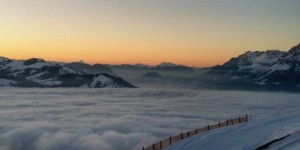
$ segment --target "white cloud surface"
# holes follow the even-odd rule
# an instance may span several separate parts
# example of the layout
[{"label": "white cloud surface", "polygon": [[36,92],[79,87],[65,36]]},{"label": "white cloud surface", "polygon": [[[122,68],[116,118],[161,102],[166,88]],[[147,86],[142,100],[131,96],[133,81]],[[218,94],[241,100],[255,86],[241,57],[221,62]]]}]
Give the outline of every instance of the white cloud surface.
[{"label": "white cloud surface", "polygon": [[54,89],[34,89],[0,88],[0,145],[2,150],[112,150],[139,150],[143,147],[173,135],[225,119],[250,113],[257,119],[264,119],[273,116],[279,116],[286,113],[298,113],[299,107],[298,100],[299,94],[266,92],[214,91],[142,89],[64,89],[60,88]]}]

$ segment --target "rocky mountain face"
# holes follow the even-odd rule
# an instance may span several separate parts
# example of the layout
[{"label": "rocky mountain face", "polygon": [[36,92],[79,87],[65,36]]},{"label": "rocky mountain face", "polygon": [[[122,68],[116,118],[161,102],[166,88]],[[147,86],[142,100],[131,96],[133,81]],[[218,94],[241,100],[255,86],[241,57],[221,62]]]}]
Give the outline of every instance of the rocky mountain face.
[{"label": "rocky mountain face", "polygon": [[300,90],[300,44],[287,51],[271,50],[262,52],[260,51],[250,51],[230,60],[224,64],[220,66],[216,66],[212,68],[209,72],[204,75],[206,84],[218,87],[224,87],[226,86],[235,88],[239,88],[266,89],[293,90]]},{"label": "rocky mountain face", "polygon": [[51,62],[47,62],[42,59],[33,58],[26,60],[17,60],[9,59],[4,57],[0,57],[0,86],[25,87],[78,87],[101,88],[130,88],[135,87],[121,78],[112,76],[104,73],[94,74],[90,74],[83,71],[73,69],[68,67],[61,64]]}]

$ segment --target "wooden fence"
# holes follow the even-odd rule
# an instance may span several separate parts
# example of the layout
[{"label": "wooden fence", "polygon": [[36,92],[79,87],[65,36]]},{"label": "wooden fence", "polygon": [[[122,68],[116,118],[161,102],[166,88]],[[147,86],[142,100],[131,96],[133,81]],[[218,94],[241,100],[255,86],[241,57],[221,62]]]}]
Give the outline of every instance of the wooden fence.
[{"label": "wooden fence", "polygon": [[252,117],[251,115],[247,115],[243,117],[239,117],[234,119],[230,119],[213,125],[209,125],[205,127],[197,129],[184,133],[182,133],[180,134],[161,141],[150,146],[145,148],[144,146],[143,149],[144,150],[160,150],[168,146],[184,139],[198,134],[203,132],[211,130],[228,126],[232,125],[239,124],[247,122],[252,119]]}]

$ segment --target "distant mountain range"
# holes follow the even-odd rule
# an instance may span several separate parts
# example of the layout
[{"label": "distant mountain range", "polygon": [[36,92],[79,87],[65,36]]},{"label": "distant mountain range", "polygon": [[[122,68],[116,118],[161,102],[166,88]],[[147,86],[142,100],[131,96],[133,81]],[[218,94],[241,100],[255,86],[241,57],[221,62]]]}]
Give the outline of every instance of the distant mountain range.
[{"label": "distant mountain range", "polygon": [[213,68],[202,76],[202,80],[206,85],[223,88],[246,89],[261,89],[296,90],[300,90],[300,44],[295,46],[288,51],[271,50],[263,51],[249,51],[235,58],[230,59],[230,60],[222,65],[213,67]]},{"label": "distant mountain range", "polygon": [[[133,88],[134,86],[121,78],[117,77],[104,73],[98,70],[109,71],[107,72],[111,71],[103,66],[96,65],[92,66],[84,66],[83,64],[78,65],[73,63],[69,64],[57,63],[51,62],[47,62],[42,59],[33,58],[26,60],[15,60],[3,57],[0,57],[0,86],[25,87],[78,87],[101,88]],[[80,66],[83,66],[90,69],[81,69]]]},{"label": "distant mountain range", "polygon": [[122,65],[106,65],[100,64],[90,65],[83,62],[64,63],[62,62],[47,62],[42,59],[33,58],[26,60],[16,60],[0,57],[0,86],[29,87],[88,87],[92,88],[113,87],[136,87],[129,83],[142,87],[153,87],[157,88],[176,87],[227,89],[256,90],[279,90],[300,91],[300,44],[287,51],[272,50],[262,51],[249,51],[237,57],[231,59],[222,65],[215,66],[210,68],[197,68],[165,62],[155,66],[151,66],[142,64],[130,65],[126,64]]},{"label": "distant mountain range", "polygon": [[159,65],[153,66],[142,64],[138,64],[132,65],[128,64],[116,65],[111,65],[107,64],[106,66],[111,67],[109,68],[126,69],[146,69],[154,71],[157,70],[174,71],[180,71],[189,72],[193,73],[194,72],[193,67],[190,67],[182,65],[176,64],[169,62],[164,62],[160,64]]}]

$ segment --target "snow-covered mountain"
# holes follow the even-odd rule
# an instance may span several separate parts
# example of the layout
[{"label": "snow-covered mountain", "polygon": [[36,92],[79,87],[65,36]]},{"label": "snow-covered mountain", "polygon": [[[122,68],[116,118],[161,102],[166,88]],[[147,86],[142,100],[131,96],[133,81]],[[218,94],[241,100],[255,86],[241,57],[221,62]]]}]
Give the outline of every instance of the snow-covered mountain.
[{"label": "snow-covered mountain", "polygon": [[101,88],[107,87],[112,88],[131,87],[135,87],[121,78],[112,76],[104,73],[96,74],[89,74],[83,71],[75,70],[58,63],[48,62],[44,61],[43,59],[33,58],[26,60],[17,60],[9,59],[4,57],[0,57],[0,86],[25,87],[78,87]]},{"label": "snow-covered mountain", "polygon": [[271,50],[263,51],[249,51],[235,58],[233,58],[224,64],[220,66],[213,67],[206,75],[210,76],[212,82],[219,83],[218,86],[248,86],[268,88],[290,89],[299,90],[300,88],[300,44],[287,51]]}]

